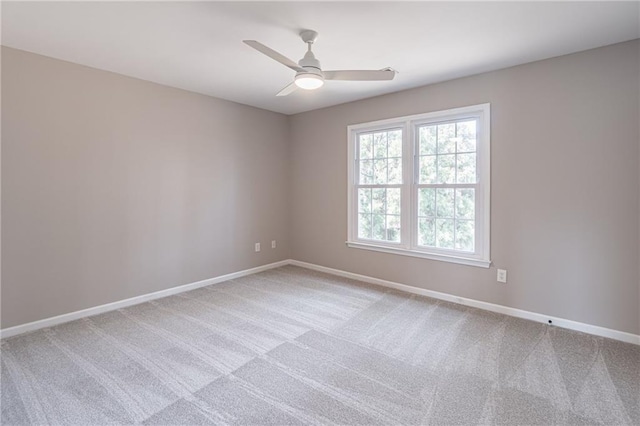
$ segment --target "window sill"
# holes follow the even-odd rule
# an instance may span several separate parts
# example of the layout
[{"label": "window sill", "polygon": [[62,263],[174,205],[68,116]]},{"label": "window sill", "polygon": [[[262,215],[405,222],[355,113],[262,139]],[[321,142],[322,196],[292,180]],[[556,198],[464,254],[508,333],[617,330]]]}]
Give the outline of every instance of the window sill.
[{"label": "window sill", "polygon": [[362,249],[387,253],[435,260],[485,268],[489,268],[491,264],[491,260],[485,260],[437,254],[421,252],[398,248],[362,243],[351,242],[347,241],[346,245],[351,248]]}]

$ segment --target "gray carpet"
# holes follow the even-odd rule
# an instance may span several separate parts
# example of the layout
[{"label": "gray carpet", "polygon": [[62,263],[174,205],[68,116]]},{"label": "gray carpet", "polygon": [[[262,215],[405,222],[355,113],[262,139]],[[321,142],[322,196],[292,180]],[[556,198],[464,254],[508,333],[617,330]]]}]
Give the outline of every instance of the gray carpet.
[{"label": "gray carpet", "polygon": [[373,286],[296,267],[288,266],[2,341],[2,424],[280,424],[513,424],[640,424],[640,347]]}]

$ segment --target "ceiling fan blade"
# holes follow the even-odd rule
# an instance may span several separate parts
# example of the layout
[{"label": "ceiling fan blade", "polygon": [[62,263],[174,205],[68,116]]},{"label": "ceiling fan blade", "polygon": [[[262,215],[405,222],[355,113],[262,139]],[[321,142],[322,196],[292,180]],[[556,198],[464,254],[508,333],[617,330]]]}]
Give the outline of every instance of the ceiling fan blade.
[{"label": "ceiling fan blade", "polygon": [[249,46],[255,49],[269,57],[286,66],[296,71],[300,71],[303,70],[297,63],[274,50],[266,46],[261,43],[254,40],[244,40],[243,42]]},{"label": "ceiling fan blade", "polygon": [[297,89],[297,86],[294,81],[281,90],[276,96],[284,96],[288,95],[293,92]]},{"label": "ceiling fan blade", "polygon": [[336,80],[359,81],[374,81],[391,80],[395,77],[396,71],[391,69],[385,69],[381,70],[341,70],[325,71],[323,72],[325,80]]}]

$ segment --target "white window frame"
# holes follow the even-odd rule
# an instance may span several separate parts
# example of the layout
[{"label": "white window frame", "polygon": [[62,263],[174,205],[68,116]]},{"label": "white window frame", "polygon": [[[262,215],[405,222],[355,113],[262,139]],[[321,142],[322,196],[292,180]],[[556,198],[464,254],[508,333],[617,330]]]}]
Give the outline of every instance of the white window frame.
[{"label": "white window frame", "polygon": [[[348,247],[450,262],[487,268],[491,266],[490,253],[490,103],[471,106],[351,125],[347,128],[348,134],[348,234],[346,243]],[[418,188],[426,185],[418,184],[418,156],[417,129],[422,125],[461,120],[465,118],[477,118],[476,161],[477,184],[452,184],[447,187],[475,187],[476,200],[475,207],[475,252],[465,252],[458,250],[418,246],[417,241],[417,202]],[[402,167],[403,181],[402,185],[372,185],[379,187],[401,187],[401,243],[383,241],[358,239],[358,181],[359,165],[356,148],[358,134],[384,130],[398,129],[402,128],[403,154]]]}]

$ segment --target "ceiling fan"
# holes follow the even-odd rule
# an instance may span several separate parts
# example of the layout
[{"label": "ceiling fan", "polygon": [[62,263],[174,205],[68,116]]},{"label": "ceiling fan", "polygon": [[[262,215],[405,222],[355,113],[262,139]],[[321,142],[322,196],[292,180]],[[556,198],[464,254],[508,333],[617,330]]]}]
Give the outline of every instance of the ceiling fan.
[{"label": "ceiling fan", "polygon": [[300,88],[308,90],[312,90],[317,89],[323,86],[325,80],[370,81],[376,81],[391,80],[395,77],[396,71],[390,68],[386,68],[381,70],[340,70],[322,71],[320,63],[315,57],[312,51],[312,45],[317,38],[318,33],[311,30],[305,30],[300,33],[303,42],[308,45],[308,49],[304,57],[297,63],[272,49],[254,40],[243,40],[244,43],[282,64],[296,71],[296,73],[294,81],[281,90],[276,96],[285,96]]}]

